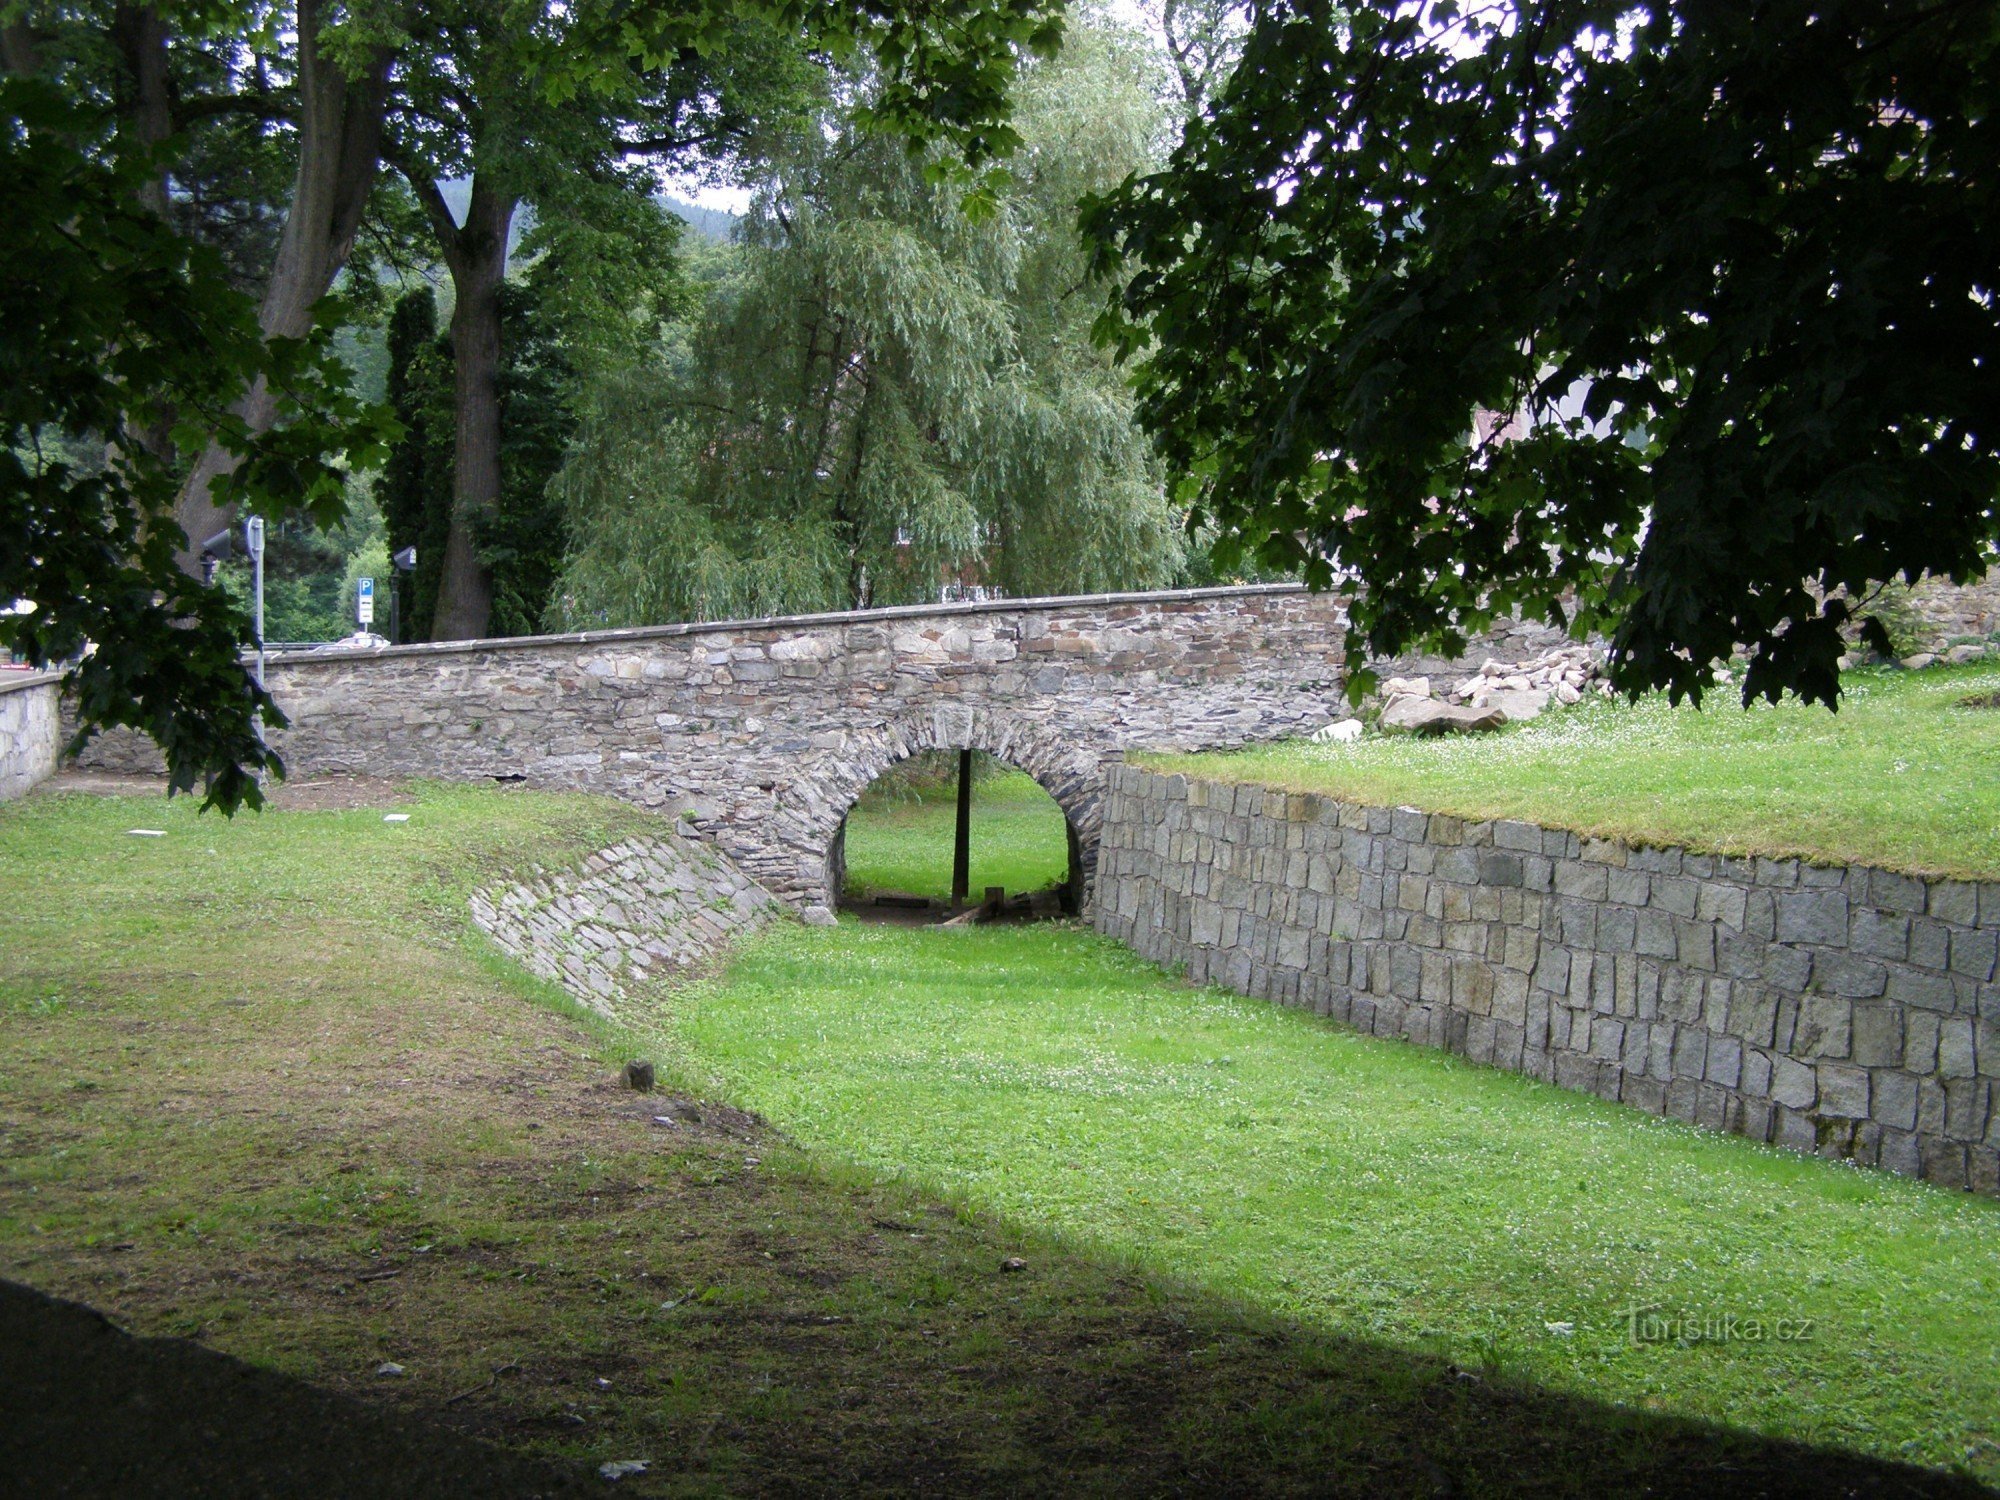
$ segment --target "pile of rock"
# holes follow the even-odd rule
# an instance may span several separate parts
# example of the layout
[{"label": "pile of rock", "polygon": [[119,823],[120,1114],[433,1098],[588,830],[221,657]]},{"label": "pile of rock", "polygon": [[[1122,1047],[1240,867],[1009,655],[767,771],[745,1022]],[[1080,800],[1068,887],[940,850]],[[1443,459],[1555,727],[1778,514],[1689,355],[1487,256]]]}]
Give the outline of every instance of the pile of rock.
[{"label": "pile of rock", "polygon": [[1431,677],[1389,678],[1382,685],[1381,727],[1424,734],[1457,730],[1484,730],[1536,717],[1552,703],[1573,705],[1589,690],[1604,691],[1598,653],[1587,644],[1571,644],[1548,650],[1525,664],[1486,660],[1476,673],[1451,686],[1435,685]]}]

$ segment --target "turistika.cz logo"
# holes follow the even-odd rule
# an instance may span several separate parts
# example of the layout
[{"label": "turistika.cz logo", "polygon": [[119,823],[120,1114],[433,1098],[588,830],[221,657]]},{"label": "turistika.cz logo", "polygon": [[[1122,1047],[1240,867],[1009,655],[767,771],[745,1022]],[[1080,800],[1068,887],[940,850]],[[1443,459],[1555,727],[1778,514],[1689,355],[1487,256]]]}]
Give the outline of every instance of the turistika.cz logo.
[{"label": "turistika.cz logo", "polygon": [[1809,1317],[1752,1315],[1729,1311],[1670,1311],[1657,1307],[1634,1307],[1619,1310],[1618,1316],[1624,1319],[1632,1345],[1758,1342],[1809,1342],[1815,1337],[1815,1320]]}]

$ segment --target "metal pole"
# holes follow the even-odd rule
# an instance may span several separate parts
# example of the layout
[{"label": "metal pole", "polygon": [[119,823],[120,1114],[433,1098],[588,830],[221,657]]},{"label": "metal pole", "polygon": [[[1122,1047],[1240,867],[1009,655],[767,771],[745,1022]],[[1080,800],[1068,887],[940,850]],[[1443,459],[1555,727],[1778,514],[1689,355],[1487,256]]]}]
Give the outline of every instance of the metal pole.
[{"label": "metal pole", "polygon": [[254,599],[253,612],[253,625],[256,648],[256,679],[260,689],[265,686],[265,606],[264,583],[265,528],[262,517],[253,517],[246,520],[245,525],[247,548],[252,558]]},{"label": "metal pole", "polygon": [[957,798],[954,861],[952,883],[952,902],[954,906],[964,905],[969,893],[969,856],[972,798],[973,751],[960,750]]},{"label": "metal pole", "polygon": [[[264,690],[266,682],[264,592],[265,527],[262,517],[251,516],[244,523],[246,548],[251,558],[253,574],[253,630],[256,650],[255,663],[255,680],[259,691]],[[261,713],[254,713],[252,720],[253,732],[259,744],[265,744]],[[260,769],[256,779],[261,783],[263,777]]]}]

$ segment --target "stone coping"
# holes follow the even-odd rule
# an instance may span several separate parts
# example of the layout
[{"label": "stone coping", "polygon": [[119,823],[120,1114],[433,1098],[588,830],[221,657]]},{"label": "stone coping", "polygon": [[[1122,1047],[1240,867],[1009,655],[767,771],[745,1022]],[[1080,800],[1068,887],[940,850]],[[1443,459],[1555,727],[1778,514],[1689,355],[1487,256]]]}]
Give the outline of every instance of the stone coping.
[{"label": "stone coping", "polygon": [[16,672],[6,671],[0,673],[0,695],[42,686],[58,684],[63,681],[64,673],[56,671]]},{"label": "stone coping", "polygon": [[728,632],[776,632],[907,620],[1113,607],[1123,605],[1163,605],[1240,597],[1251,598],[1304,594],[1309,591],[1302,584],[1282,583],[1167,590],[894,606],[862,610],[607,629],[558,634],[410,644],[355,651],[320,650],[269,652],[269,663],[286,667],[350,665],[359,661],[459,655],[498,650],[587,647]]}]

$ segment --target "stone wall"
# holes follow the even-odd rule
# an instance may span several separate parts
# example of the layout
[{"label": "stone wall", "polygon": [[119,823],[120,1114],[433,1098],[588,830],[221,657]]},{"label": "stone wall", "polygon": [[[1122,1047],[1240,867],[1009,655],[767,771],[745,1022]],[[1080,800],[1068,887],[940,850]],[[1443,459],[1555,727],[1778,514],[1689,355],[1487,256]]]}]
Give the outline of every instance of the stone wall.
[{"label": "stone wall", "polygon": [[1930,633],[1918,644],[1921,651],[1943,656],[1956,644],[1984,642],[1990,647],[2000,636],[2000,572],[1994,572],[1975,584],[1961,586],[1936,577],[1925,577],[1910,590],[1909,604],[1916,621]]},{"label": "stone wall", "polygon": [[506,952],[589,1008],[609,1016],[636,981],[669,977],[702,967],[716,957],[733,937],[755,928],[785,908],[714,848],[668,833],[656,838],[634,839],[587,857],[579,871],[532,872],[525,880],[474,893],[470,903],[475,922]]},{"label": "stone wall", "polygon": [[62,739],[59,674],[0,672],[0,802],[17,798],[55,771]]},{"label": "stone wall", "polygon": [[[294,774],[335,770],[466,779],[500,776],[615,795],[690,820],[768,889],[799,906],[830,903],[828,856],[845,816],[865,787],[893,763],[923,749],[983,749],[1030,772],[1059,804],[1077,833],[1085,904],[1090,898],[1104,769],[1129,750],[1216,748],[1310,732],[1345,716],[1342,602],[1289,585],[946,605],[274,658],[268,680],[294,725],[275,740]],[[1552,630],[1514,622],[1478,646],[1484,653],[1523,660],[1562,638]],[[115,734],[92,744],[82,762],[124,770],[158,762],[150,743]]]},{"label": "stone wall", "polygon": [[2000,936],[2000,884],[1924,879],[1880,869],[1817,866],[1794,859],[1737,859],[1591,839],[1515,821],[1480,822],[1116,767],[1108,776],[1095,924],[1150,958],[1244,993],[1308,1008],[1369,1033],[1399,1037],[1715,1129],[1993,1193],[2000,1192],[2000,986],[1993,983]]}]

